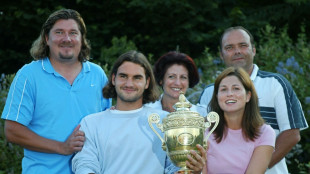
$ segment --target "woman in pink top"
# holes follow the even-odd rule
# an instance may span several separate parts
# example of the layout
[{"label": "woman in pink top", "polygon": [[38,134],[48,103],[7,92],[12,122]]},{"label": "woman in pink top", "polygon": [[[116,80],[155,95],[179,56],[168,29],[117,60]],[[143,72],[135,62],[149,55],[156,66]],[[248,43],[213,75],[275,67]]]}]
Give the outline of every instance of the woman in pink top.
[{"label": "woman in pink top", "polygon": [[248,74],[243,69],[231,67],[224,70],[217,78],[214,85],[214,92],[211,100],[209,104],[209,109],[218,113],[220,117],[220,121],[218,126],[210,137],[209,140],[209,148],[207,154],[207,164],[204,173],[210,174],[227,173],[239,174],[244,173],[256,173],[263,174],[266,170],[271,159],[275,143],[275,133],[271,126],[265,124],[264,121],[259,112],[258,99],[254,86]]}]

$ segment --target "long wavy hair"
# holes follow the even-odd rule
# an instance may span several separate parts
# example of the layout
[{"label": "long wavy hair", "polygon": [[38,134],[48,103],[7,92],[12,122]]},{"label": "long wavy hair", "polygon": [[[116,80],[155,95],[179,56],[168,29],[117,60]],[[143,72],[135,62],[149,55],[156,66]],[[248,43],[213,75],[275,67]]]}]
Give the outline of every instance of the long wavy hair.
[{"label": "long wavy hair", "polygon": [[143,97],[143,104],[156,101],[159,97],[160,93],[157,85],[155,80],[151,65],[150,64],[146,58],[142,53],[132,50],[121,55],[116,61],[113,66],[111,72],[110,70],[109,80],[108,84],[103,88],[103,96],[106,98],[117,98],[117,94],[115,88],[115,87],[112,83],[112,78],[113,74],[116,75],[119,67],[126,61],[134,63],[140,65],[144,68],[145,72],[146,79],[150,77],[150,80],[148,88],[144,90]]},{"label": "long wavy hair", "polygon": [[91,48],[89,42],[86,38],[86,34],[87,32],[85,24],[83,19],[80,14],[76,11],[71,9],[63,9],[56,11],[50,15],[43,25],[41,29],[41,32],[38,38],[34,41],[30,50],[31,55],[35,60],[39,60],[49,56],[50,52],[49,47],[46,42],[45,37],[46,36],[48,37],[50,31],[56,22],[61,19],[67,19],[65,20],[71,19],[75,20],[78,25],[79,29],[80,30],[82,39],[81,50],[78,56],[78,61],[83,62],[89,60],[90,52]]},{"label": "long wavy hair", "polygon": [[214,86],[214,90],[212,98],[208,106],[210,110],[218,113],[220,117],[220,121],[217,127],[214,132],[217,143],[220,143],[227,134],[227,123],[224,117],[224,111],[220,108],[219,103],[217,98],[220,82],[226,77],[231,76],[235,76],[239,79],[246,91],[246,93],[251,92],[251,96],[250,101],[246,103],[244,113],[242,119],[242,126],[243,136],[247,142],[249,140],[254,141],[260,134],[260,128],[264,123],[264,121],[260,114],[259,110],[258,101],[258,97],[254,85],[249,76],[247,72],[241,68],[231,67],[226,69],[216,78]]}]

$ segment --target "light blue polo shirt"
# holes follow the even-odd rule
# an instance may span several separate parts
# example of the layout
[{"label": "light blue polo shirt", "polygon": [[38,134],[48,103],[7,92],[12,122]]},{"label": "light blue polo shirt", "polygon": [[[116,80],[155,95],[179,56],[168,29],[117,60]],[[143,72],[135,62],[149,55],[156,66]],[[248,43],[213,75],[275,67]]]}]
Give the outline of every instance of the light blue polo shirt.
[{"label": "light blue polo shirt", "polygon": [[[108,81],[107,77],[101,67],[88,61],[83,63],[83,68],[71,86],[69,82],[53,69],[48,57],[41,60],[33,61],[29,64],[23,66],[16,75],[11,85],[3,112],[1,118],[14,121],[24,125],[37,134],[46,138],[63,142],[67,139],[77,125],[78,125],[82,118],[90,114],[102,111],[111,106],[111,99],[105,99],[102,95],[102,89]],[[24,157],[22,163],[23,173],[58,173],[72,173],[71,168],[71,161],[72,155],[65,155],[42,153],[24,149]]]}]

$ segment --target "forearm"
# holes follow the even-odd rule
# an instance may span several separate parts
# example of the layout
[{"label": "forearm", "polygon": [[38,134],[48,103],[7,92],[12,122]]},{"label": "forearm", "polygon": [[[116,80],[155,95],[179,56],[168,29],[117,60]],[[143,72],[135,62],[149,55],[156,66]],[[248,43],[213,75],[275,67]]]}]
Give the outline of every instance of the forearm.
[{"label": "forearm", "polygon": [[275,150],[273,154],[270,162],[268,167],[271,168],[286,156],[291,150],[300,140],[300,136],[299,129],[289,129],[291,130],[287,130],[279,134],[276,140],[275,146]]},{"label": "forearm", "polygon": [[248,174],[258,173],[260,174],[265,173],[266,170],[271,159],[272,153],[274,149],[272,146],[267,145],[264,145],[256,147],[253,153],[247,169],[245,173]]},{"label": "forearm", "polygon": [[202,171],[201,174],[207,174],[207,166],[205,166]]},{"label": "forearm", "polygon": [[19,145],[30,150],[41,152],[50,153],[54,153],[63,154],[62,149],[61,147],[62,143],[57,141],[48,139],[40,136],[30,130],[25,126],[13,121],[6,120],[5,123],[5,132],[6,138],[8,141]]}]

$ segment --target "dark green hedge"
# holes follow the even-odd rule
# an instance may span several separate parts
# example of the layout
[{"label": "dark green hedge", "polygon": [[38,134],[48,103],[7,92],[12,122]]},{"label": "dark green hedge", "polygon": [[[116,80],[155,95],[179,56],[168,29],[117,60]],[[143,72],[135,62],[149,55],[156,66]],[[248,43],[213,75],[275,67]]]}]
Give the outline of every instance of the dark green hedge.
[{"label": "dark green hedge", "polygon": [[265,25],[270,24],[278,28],[282,28],[288,25],[288,33],[295,41],[300,30],[301,23],[305,23],[306,33],[309,35],[310,20],[306,20],[310,15],[310,4],[309,0],[277,0],[273,1],[267,0],[198,0],[194,1],[188,0],[158,0],[154,1],[134,0],[106,0],[102,1],[94,0],[66,0],[62,1],[46,0],[37,1],[29,0],[20,0],[16,1],[8,0],[2,0],[0,7],[0,73],[4,73],[8,74],[15,73],[23,64],[32,61],[29,53],[29,49],[32,43],[38,36],[43,23],[51,12],[61,8],[70,8],[78,10],[84,18],[88,29],[88,37],[92,45],[92,56],[95,60],[100,59],[102,47],[110,48],[113,36],[119,38],[126,36],[128,40],[133,41],[139,50],[156,58],[165,52],[173,50],[178,46],[180,50],[189,54],[195,59],[199,58],[207,45],[214,54],[217,50],[219,37],[224,28],[235,25],[242,25],[249,29],[255,36]]}]

